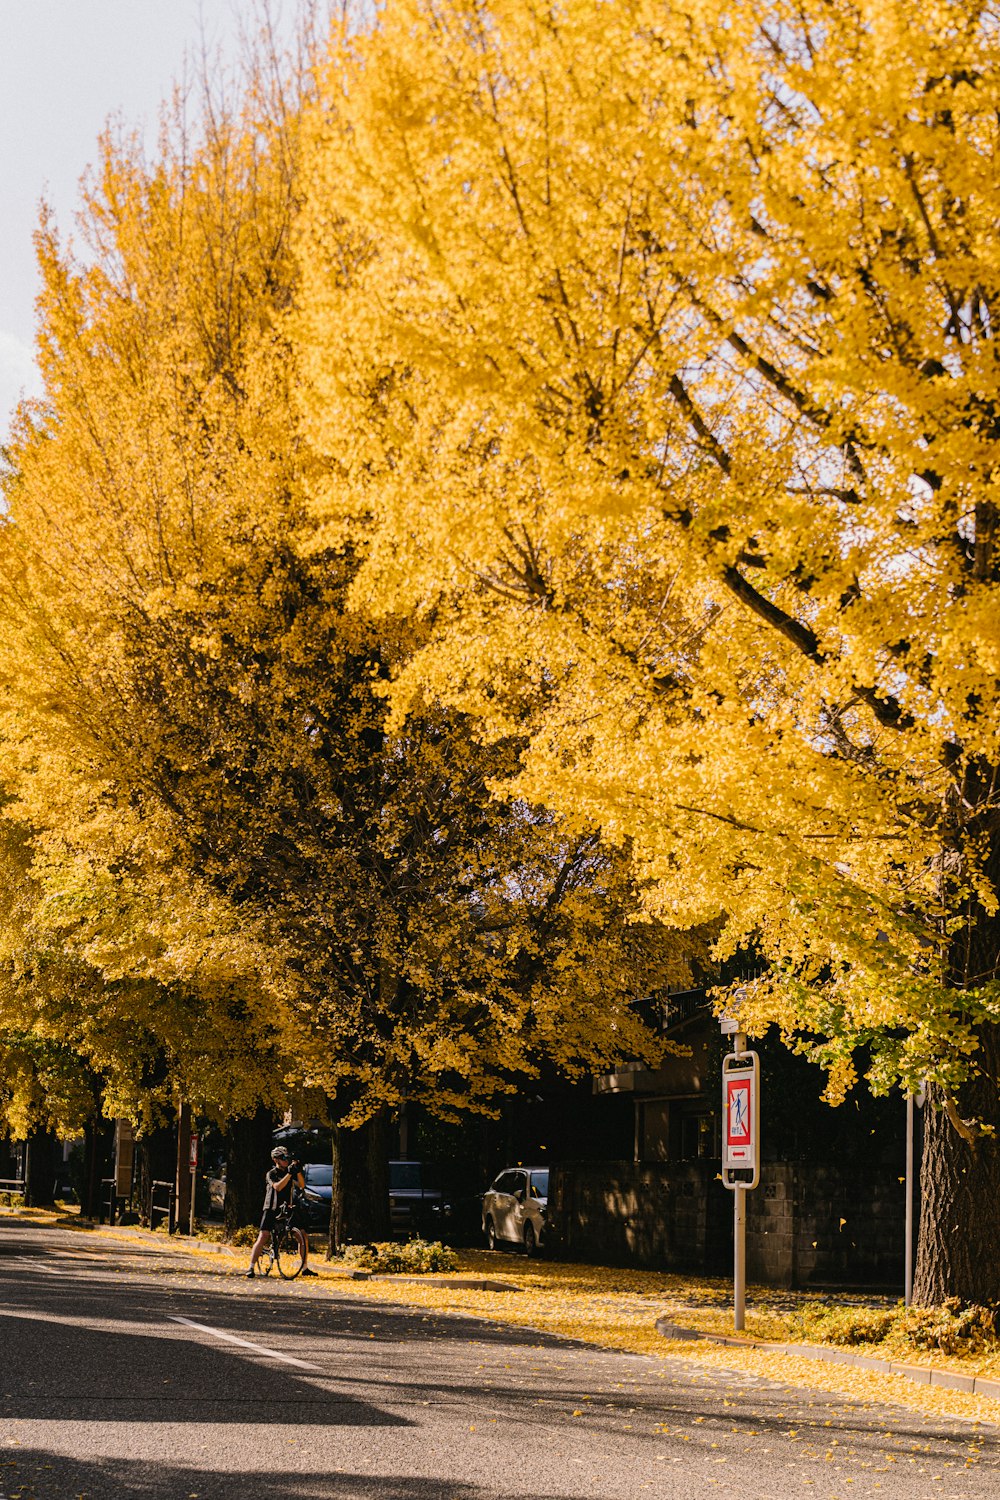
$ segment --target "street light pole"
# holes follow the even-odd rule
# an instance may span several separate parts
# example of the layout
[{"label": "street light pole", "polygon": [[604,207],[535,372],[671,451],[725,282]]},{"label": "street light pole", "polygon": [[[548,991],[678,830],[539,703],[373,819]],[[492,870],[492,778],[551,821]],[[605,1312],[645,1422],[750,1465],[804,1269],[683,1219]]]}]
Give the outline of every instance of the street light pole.
[{"label": "street light pole", "polygon": [[906,1308],[912,1304],[913,1277],[913,1190],[914,1152],[914,1096],[908,1092],[906,1099],[905,1197],[905,1242],[904,1301]]},{"label": "street light pole", "polygon": [[905,1305],[910,1306],[912,1301],[914,1272],[914,1232],[919,1210],[919,1182],[920,1166],[916,1159],[915,1141],[916,1109],[923,1109],[927,1096],[927,1081],[925,1078],[916,1093],[907,1095],[906,1132],[905,1194],[905,1250],[904,1295]]}]

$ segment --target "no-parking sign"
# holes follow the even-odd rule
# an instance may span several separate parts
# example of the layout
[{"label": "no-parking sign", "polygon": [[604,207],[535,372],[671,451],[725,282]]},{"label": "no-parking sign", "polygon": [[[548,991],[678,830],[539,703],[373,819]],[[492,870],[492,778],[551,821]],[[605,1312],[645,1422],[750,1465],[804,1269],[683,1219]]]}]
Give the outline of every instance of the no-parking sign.
[{"label": "no-parking sign", "polygon": [[722,1102],[723,1124],[723,1180],[728,1187],[736,1186],[738,1181],[730,1180],[728,1173],[736,1169],[753,1172],[753,1184],[741,1179],[742,1186],[754,1186],[759,1172],[759,1061],[756,1053],[746,1052],[738,1054],[727,1054],[723,1060],[723,1095]]}]

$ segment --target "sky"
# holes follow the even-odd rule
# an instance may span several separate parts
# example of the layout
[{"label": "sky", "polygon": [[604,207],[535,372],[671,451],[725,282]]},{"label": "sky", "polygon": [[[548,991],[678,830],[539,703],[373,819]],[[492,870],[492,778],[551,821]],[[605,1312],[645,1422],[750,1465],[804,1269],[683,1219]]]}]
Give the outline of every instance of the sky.
[{"label": "sky", "polygon": [[[210,53],[236,57],[240,34],[254,14],[250,0],[0,0],[0,389],[0,443],[6,435],[10,413],[21,394],[36,394],[39,386],[33,358],[34,300],[38,290],[32,240],[42,198],[51,205],[62,233],[72,232],[80,177],[95,159],[97,139],[108,120],[115,116],[155,137],[159,105],[183,73],[185,54],[200,53],[203,35]],[[290,16],[297,7],[292,0],[273,0],[273,10]]]}]

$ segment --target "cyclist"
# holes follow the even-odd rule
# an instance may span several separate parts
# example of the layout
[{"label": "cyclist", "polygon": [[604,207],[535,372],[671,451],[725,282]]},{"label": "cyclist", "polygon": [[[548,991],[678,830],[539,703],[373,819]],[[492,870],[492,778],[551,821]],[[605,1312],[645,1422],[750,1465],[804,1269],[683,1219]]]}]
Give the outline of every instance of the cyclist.
[{"label": "cyclist", "polygon": [[302,1260],[301,1276],[315,1276],[316,1272],[308,1266],[308,1241],[306,1233],[295,1221],[295,1195],[304,1189],[305,1183],[301,1165],[290,1159],[286,1148],[279,1146],[272,1150],[272,1165],[265,1175],[266,1188],[259,1234],[251,1252],[250,1266],[245,1275],[247,1279],[253,1279],[257,1273],[255,1269],[258,1258],[270,1241],[279,1208],[291,1202],[293,1217],[291,1227],[300,1248]]}]

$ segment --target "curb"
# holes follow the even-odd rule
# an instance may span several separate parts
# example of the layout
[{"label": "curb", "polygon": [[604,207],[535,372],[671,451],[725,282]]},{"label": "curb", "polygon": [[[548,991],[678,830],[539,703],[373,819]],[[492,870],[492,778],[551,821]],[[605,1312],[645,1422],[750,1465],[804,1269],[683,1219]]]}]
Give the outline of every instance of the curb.
[{"label": "curb", "polygon": [[779,1344],[735,1336],[716,1335],[682,1327],[665,1318],[656,1321],[656,1330],[664,1339],[684,1341],[703,1341],[719,1345],[752,1349],[844,1366],[850,1366],[878,1373],[897,1375],[917,1383],[1000,1400],[1000,1379],[990,1378],[859,1354],[830,1346],[806,1344]]},{"label": "curb", "polygon": [[464,1277],[460,1275],[429,1275],[417,1273],[386,1273],[346,1267],[325,1267],[318,1273],[331,1280],[365,1281],[412,1284],[444,1288],[500,1292],[518,1292],[522,1289],[517,1284],[497,1279]]},{"label": "curb", "polygon": [[413,1275],[402,1273],[375,1273],[362,1271],[350,1273],[353,1279],[368,1279],[372,1281],[416,1284],[435,1287],[481,1291],[510,1292],[519,1292],[522,1288],[508,1281],[481,1278],[469,1279],[457,1276],[435,1276]]}]

